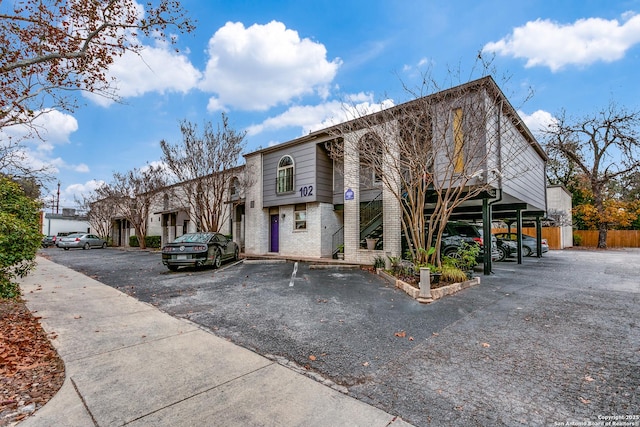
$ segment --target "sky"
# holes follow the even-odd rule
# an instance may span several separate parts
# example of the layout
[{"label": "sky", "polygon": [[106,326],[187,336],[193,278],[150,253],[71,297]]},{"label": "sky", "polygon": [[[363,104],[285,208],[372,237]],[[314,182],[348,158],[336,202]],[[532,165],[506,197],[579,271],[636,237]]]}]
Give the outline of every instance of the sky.
[{"label": "sky", "polygon": [[56,178],[43,193],[50,206],[60,182],[60,207],[75,207],[74,198],[112,180],[114,172],[123,172],[161,161],[160,141],[181,143],[180,120],[187,120],[202,127],[207,121],[217,126],[224,111],[233,129],[246,132],[246,153],[284,142],[344,120],[346,105],[370,109],[411,100],[427,74],[443,89],[481,77],[480,57],[491,63],[494,79],[533,132],[549,123],[564,110],[572,118],[595,114],[612,102],[632,110],[640,109],[640,0],[616,1],[586,0],[517,0],[463,0],[452,2],[421,0],[319,0],[311,1],[181,0],[182,5],[197,22],[194,33],[178,35],[177,49],[161,44],[148,44],[141,57],[126,55],[115,62],[107,74],[116,79],[122,104],[89,95],[81,95],[81,107],[72,113],[53,111],[42,118],[44,140],[29,143],[29,155],[34,164],[49,164]]}]

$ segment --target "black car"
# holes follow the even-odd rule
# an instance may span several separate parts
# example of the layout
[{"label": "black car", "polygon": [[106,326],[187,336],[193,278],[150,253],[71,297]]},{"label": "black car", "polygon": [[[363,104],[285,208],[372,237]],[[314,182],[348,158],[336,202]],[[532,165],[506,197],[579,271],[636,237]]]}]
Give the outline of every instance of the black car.
[{"label": "black car", "polygon": [[44,236],[42,240],[41,246],[44,248],[47,248],[55,245],[55,242],[56,236],[52,236],[48,235],[50,236]]},{"label": "black car", "polygon": [[[477,258],[477,263],[482,263],[484,258],[484,240],[482,236],[482,229],[476,225],[461,221],[448,221],[442,235],[440,252],[442,257],[450,257],[455,256],[459,248],[463,246],[463,243],[476,244],[480,245],[480,251]],[[492,236],[491,241],[491,256],[492,260],[497,260],[500,255],[497,248],[497,242],[496,238]],[[403,233],[403,253],[406,253],[407,243]]]},{"label": "black car", "polygon": [[[450,221],[447,224],[442,236],[441,251],[442,256],[453,256],[458,250],[462,243],[477,243],[480,247],[480,251],[477,258],[477,263],[482,263],[484,258],[484,242],[482,229],[476,225],[460,221]],[[491,259],[496,261],[499,257],[499,253],[497,247],[497,239],[492,235],[491,242]]]},{"label": "black car", "polygon": [[166,245],[162,248],[162,263],[168,267],[170,271],[175,271],[182,266],[190,266],[195,267],[207,265],[211,265],[215,268],[219,268],[223,261],[231,259],[237,260],[239,256],[239,249],[237,244],[223,234],[215,232],[200,232],[185,234],[177,238],[173,242]]},{"label": "black car", "polygon": [[510,240],[504,239],[497,237],[497,248],[500,255],[497,261],[503,261],[507,258],[513,256],[517,253],[517,246],[516,242]]}]

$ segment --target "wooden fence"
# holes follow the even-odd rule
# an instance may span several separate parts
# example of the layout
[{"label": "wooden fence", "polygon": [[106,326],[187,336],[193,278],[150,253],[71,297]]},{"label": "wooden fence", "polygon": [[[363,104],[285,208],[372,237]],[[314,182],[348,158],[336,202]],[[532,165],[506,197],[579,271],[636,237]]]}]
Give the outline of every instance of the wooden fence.
[{"label": "wooden fence", "polygon": [[[561,231],[560,227],[542,227],[542,238],[547,240],[550,249],[561,249]],[[536,227],[522,227],[522,233],[536,238]],[[496,228],[492,229],[492,233],[508,232],[509,230],[505,228]],[[512,227],[510,231],[512,233],[516,233],[516,228]]]},{"label": "wooden fence", "polygon": [[[631,248],[636,248],[640,247],[640,230],[609,230],[607,233],[607,247],[612,248],[626,247]],[[558,227],[542,227],[542,238],[547,239],[548,244],[550,249],[561,249],[561,229]],[[574,236],[580,236],[581,242],[579,246],[588,247],[597,247],[598,239],[598,230],[573,230]],[[535,237],[536,233],[535,227],[523,227],[523,233]],[[508,232],[507,228],[493,228],[492,233]],[[517,232],[513,226],[510,231],[513,233]],[[578,246],[575,241],[573,246]]]},{"label": "wooden fence", "polygon": [[[640,230],[608,230],[607,235],[607,247],[611,248],[618,247],[629,247],[636,248],[640,247]],[[574,236],[579,236],[582,240],[579,246],[590,247],[597,247],[598,241],[598,230],[574,230]]]}]

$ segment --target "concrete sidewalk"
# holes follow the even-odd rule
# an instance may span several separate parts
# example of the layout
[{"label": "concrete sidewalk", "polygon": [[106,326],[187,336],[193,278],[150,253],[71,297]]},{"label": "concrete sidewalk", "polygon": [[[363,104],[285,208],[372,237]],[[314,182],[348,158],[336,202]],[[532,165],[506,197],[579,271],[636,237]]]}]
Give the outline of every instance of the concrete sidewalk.
[{"label": "concrete sidewalk", "polygon": [[187,321],[174,318],[150,305],[139,301],[70,269],[38,257],[38,268],[21,282],[27,306],[38,315],[45,330],[56,337],[52,342],[65,363],[66,378],[63,386],[53,399],[20,426],[283,426],[333,426],[402,427],[410,425],[400,419],[321,384],[261,356],[216,336]]}]

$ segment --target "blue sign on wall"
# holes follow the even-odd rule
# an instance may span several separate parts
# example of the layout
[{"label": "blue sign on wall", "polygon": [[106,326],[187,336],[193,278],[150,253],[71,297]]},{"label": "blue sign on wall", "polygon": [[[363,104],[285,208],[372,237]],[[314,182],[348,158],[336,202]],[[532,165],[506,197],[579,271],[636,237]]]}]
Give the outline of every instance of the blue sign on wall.
[{"label": "blue sign on wall", "polygon": [[347,200],[354,200],[354,192],[352,189],[348,188],[345,192],[344,199]]}]

